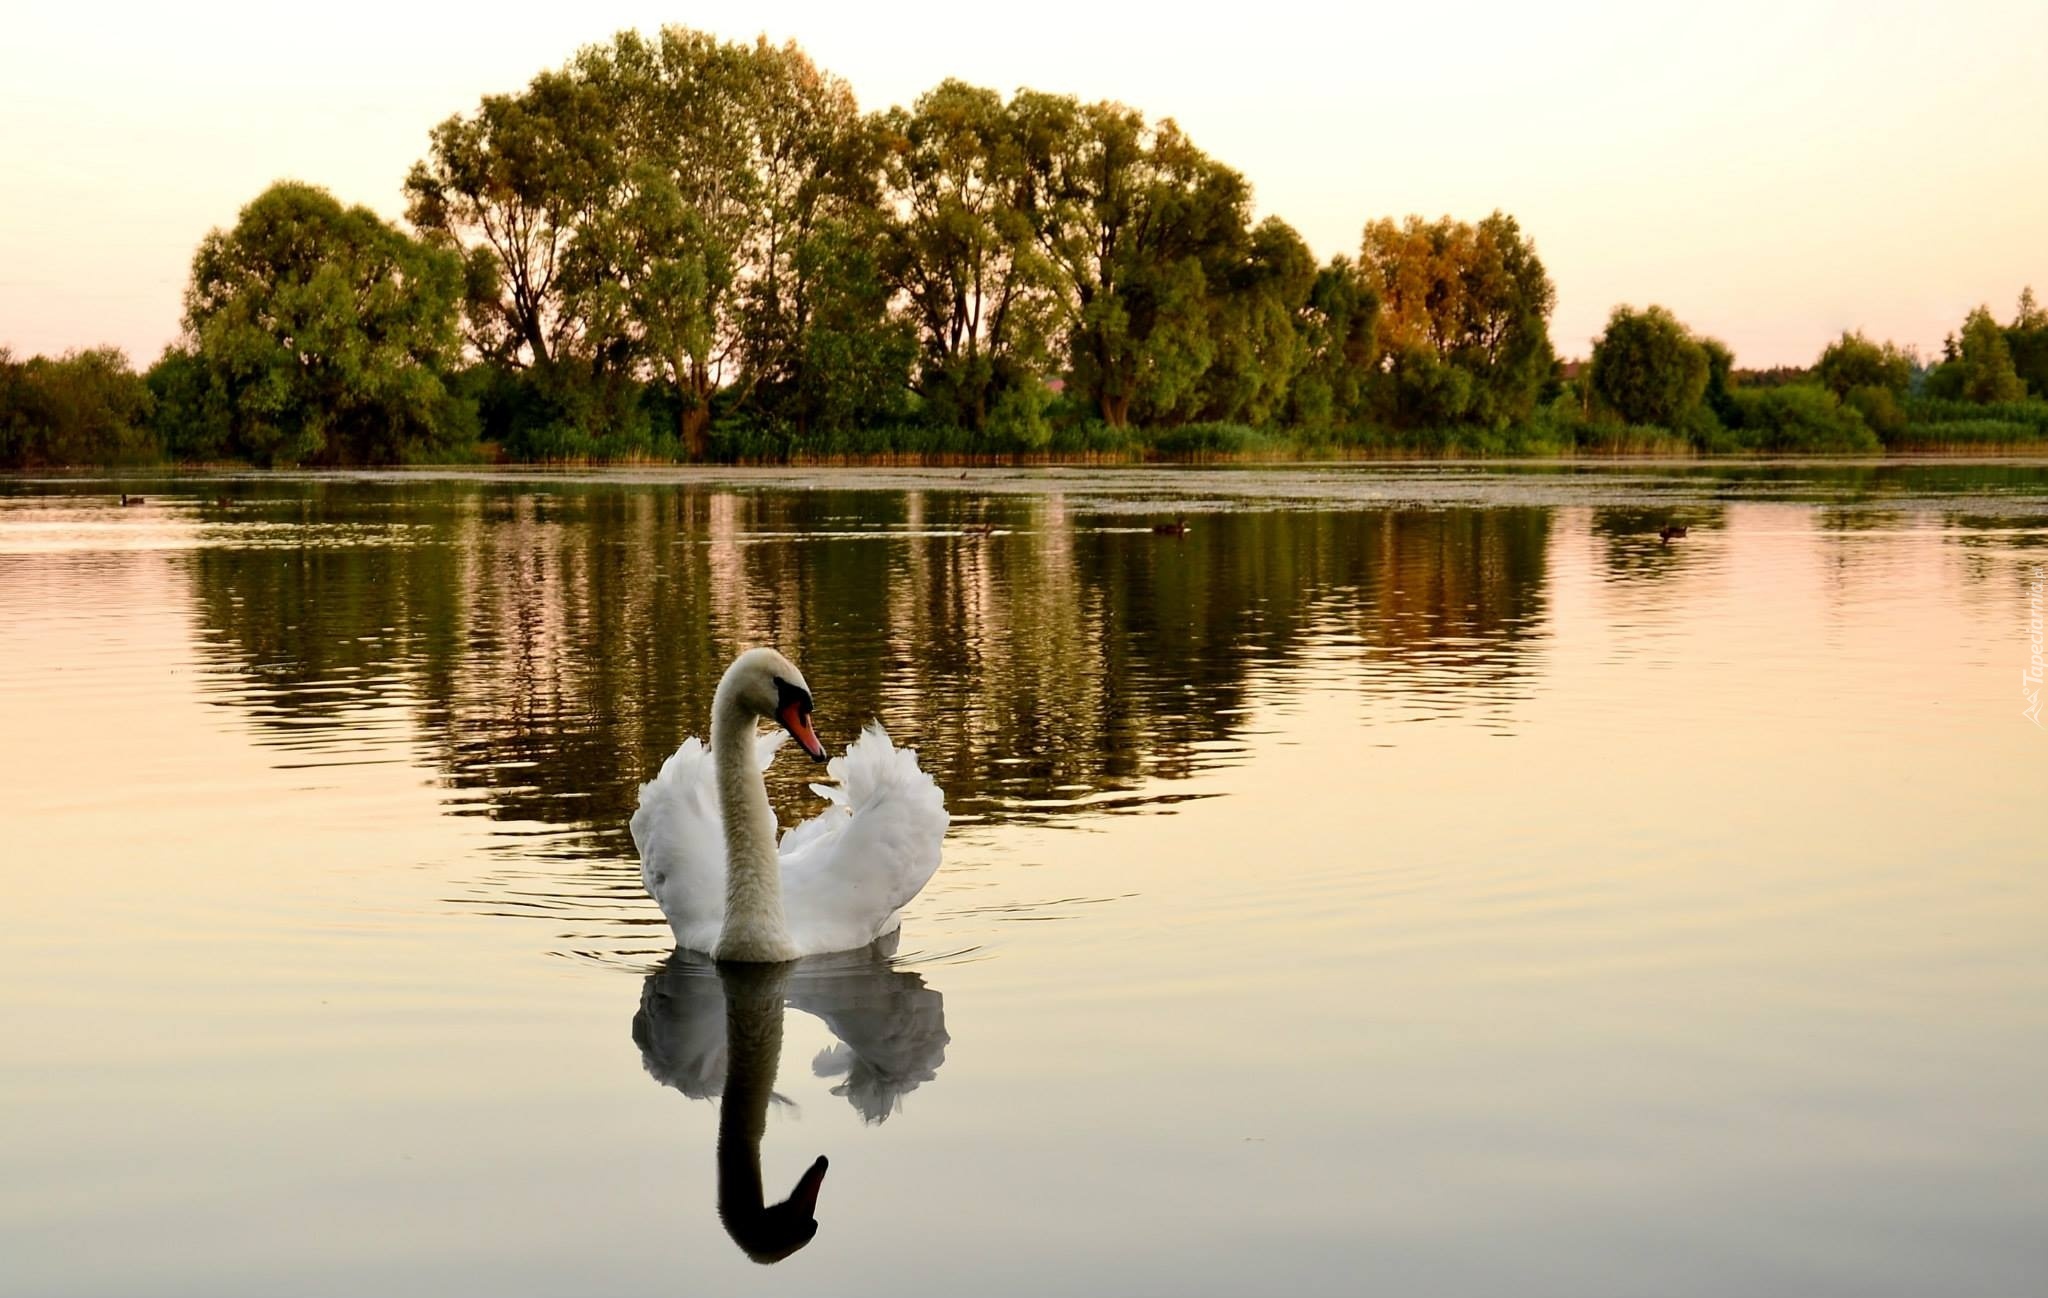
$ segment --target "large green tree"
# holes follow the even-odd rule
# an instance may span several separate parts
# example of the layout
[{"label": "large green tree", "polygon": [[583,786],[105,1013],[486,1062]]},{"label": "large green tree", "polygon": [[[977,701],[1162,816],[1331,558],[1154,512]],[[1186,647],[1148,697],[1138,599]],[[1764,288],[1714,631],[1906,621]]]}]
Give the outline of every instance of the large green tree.
[{"label": "large green tree", "polygon": [[1223,263],[1208,285],[1208,326],[1214,339],[1211,360],[1190,401],[1182,406],[1204,419],[1270,425],[1282,415],[1298,374],[1308,359],[1309,303],[1319,275],[1313,255],[1298,233],[1278,217],[1268,217],[1252,229],[1241,253]]},{"label": "large green tree", "polygon": [[1058,301],[1052,276],[1034,241],[1032,225],[1023,205],[1027,190],[1026,160],[1017,121],[996,92],[949,79],[919,98],[911,108],[887,113],[889,198],[894,210],[888,228],[886,271],[919,338],[917,388],[933,418],[981,430],[1004,395],[1042,384]]},{"label": "large green tree", "polygon": [[2048,399],[2048,310],[2038,305],[2032,287],[2022,290],[2013,321],[2004,332],[2015,370],[2033,397]]},{"label": "large green tree", "polygon": [[1594,342],[1587,381],[1597,407],[1633,424],[1678,428],[1701,402],[1709,379],[1710,359],[1707,349],[1665,308],[1654,305],[1640,311],[1625,305],[1613,309],[1603,335]]},{"label": "large green tree", "polygon": [[1952,336],[1945,346],[1945,360],[1929,378],[1929,390],[1935,394],[1985,404],[2017,400],[2025,396],[2026,385],[2017,372],[2008,340],[1987,308],[1980,306],[1968,314],[1959,337]]},{"label": "large green tree", "polygon": [[1012,102],[1028,171],[1024,203],[1038,246],[1060,290],[1071,379],[1075,393],[1112,426],[1185,417],[1200,405],[1200,382],[1217,355],[1211,298],[1248,254],[1249,189],[1239,174],[1207,157],[1169,119],[1151,125],[1136,111],[1113,103],[1083,104],[1069,97],[1026,91]]},{"label": "large green tree", "polygon": [[[899,399],[906,384],[898,329],[883,310],[854,310],[837,248],[849,237],[879,245],[883,130],[861,114],[846,84],[820,71],[795,45],[728,43],[686,28],[668,27],[652,38],[630,31],[581,51],[563,68],[543,73],[521,94],[486,98],[475,113],[443,122],[408,181],[413,222],[468,255],[470,340],[486,357],[543,371],[572,419],[617,419],[620,384],[655,383],[671,393],[680,445],[692,457],[704,456],[717,403],[798,428],[846,405],[845,394],[821,395],[820,356],[841,358],[832,372],[861,388],[860,409],[883,388]],[[832,330],[830,344],[811,336],[820,326]]]},{"label": "large green tree", "polygon": [[474,114],[451,116],[431,131],[429,157],[414,165],[405,181],[409,221],[427,236],[463,252],[466,258],[466,316],[471,344],[487,361],[516,366],[548,364],[564,346],[577,323],[565,303],[564,265],[579,216],[587,210],[608,152],[602,133],[612,120],[598,96],[578,79],[559,72],[543,72],[520,94],[487,96]]},{"label": "large green tree", "polygon": [[1298,425],[1318,427],[1355,421],[1364,414],[1367,385],[1379,371],[1378,323],[1379,304],[1376,292],[1350,258],[1339,255],[1317,272],[1298,320],[1303,344],[1303,359],[1290,396],[1287,418]]},{"label": "large green tree", "polygon": [[458,305],[464,280],[459,257],[407,236],[362,207],[345,207],[322,189],[292,181],[276,184],[244,208],[235,227],[210,233],[199,246],[185,300],[185,343],[227,423],[226,449],[264,463],[380,463],[450,448],[474,436],[471,414],[449,392],[442,377],[459,353]]},{"label": "large green tree", "polygon": [[1877,343],[1860,332],[1847,331],[1826,347],[1815,365],[1815,377],[1839,398],[1858,388],[1879,388],[1889,391],[1896,399],[1905,397],[1912,382],[1914,367],[1913,358],[1893,343]]},{"label": "large green tree", "polygon": [[[750,240],[742,293],[740,388],[762,417],[800,437],[814,428],[858,418],[888,417],[908,388],[911,350],[903,345],[903,327],[886,312],[887,294],[878,284],[879,264],[872,254],[886,239],[882,186],[887,133],[882,121],[862,115],[847,83],[818,69],[793,43],[774,47],[763,41],[754,48],[757,84],[750,129],[761,198]],[[821,399],[834,381],[851,385],[828,400]]]}]

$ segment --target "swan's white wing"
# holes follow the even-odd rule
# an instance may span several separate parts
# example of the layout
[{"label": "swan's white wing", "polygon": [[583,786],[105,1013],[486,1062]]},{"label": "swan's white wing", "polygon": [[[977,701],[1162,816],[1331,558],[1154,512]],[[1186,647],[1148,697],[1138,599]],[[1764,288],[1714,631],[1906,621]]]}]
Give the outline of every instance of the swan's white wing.
[{"label": "swan's white wing", "polygon": [[[723,925],[726,847],[718,802],[714,758],[706,745],[692,735],[668,758],[656,778],[642,786],[630,829],[641,856],[643,885],[659,904],[681,946],[702,952],[714,951]],[[776,731],[762,735],[757,742],[757,758],[764,770],[786,736]]]},{"label": "swan's white wing", "polygon": [[918,893],[938,867],[948,819],[939,787],[918,765],[915,750],[895,748],[879,723],[872,723],[828,769],[838,787],[812,786],[833,802],[821,815],[785,833],[780,849],[785,910],[790,937],[800,949],[814,953],[863,947],[897,927],[899,910]]}]

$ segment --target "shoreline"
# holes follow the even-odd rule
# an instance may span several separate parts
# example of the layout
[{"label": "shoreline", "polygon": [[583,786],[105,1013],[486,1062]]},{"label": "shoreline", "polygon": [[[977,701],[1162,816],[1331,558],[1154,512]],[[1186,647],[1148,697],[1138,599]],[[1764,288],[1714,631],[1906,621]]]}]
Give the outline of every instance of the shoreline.
[{"label": "shoreline", "polygon": [[1980,450],[1888,451],[1879,454],[1837,453],[1767,453],[1677,454],[1666,452],[1472,456],[1416,454],[1329,455],[1280,457],[1259,454],[1178,456],[1076,455],[945,456],[941,455],[796,456],[787,459],[687,462],[658,459],[587,459],[479,462],[458,460],[399,464],[262,466],[233,461],[121,465],[68,465],[0,469],[0,481],[154,479],[190,477],[411,476],[432,477],[667,473],[700,474],[830,470],[945,471],[1246,469],[1250,470],[1416,468],[1790,467],[1795,466],[1870,467],[1938,464],[2048,466],[2048,447],[2030,451],[2003,447]]}]

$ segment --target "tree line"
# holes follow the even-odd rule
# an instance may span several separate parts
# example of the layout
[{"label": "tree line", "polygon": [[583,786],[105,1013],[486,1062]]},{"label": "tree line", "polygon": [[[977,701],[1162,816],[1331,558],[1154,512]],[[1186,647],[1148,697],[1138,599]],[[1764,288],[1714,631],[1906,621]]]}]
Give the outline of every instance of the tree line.
[{"label": "tree line", "polygon": [[0,352],[0,464],[75,463],[154,458],[327,465],[473,459],[741,459],[850,454],[1188,454],[1272,451],[1864,450],[1909,444],[1937,424],[1947,445],[2048,436],[2048,333],[2029,295],[2009,327],[1975,311],[1935,365],[1851,334],[1788,384],[1742,374],[1725,346],[1694,334],[1661,308],[1617,309],[1584,368],[1560,364],[1548,332],[1555,291],[1532,240],[1512,218],[1371,220],[1355,254],[1321,262],[1279,217],[1252,221],[1250,185],[1166,120],[1114,103],[945,81],[908,106],[864,114],[846,83],[816,67],[795,44],[734,43],[673,26],[651,37],[629,31],[437,125],[405,181],[406,229],[298,181],[274,184],[196,251],[179,339],[142,375],[108,349],[17,363]]}]

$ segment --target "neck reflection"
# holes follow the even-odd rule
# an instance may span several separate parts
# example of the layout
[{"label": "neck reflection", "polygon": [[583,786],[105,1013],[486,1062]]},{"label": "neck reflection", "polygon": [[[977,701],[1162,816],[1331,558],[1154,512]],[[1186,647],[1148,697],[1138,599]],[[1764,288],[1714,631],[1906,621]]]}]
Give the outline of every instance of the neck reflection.
[{"label": "neck reflection", "polygon": [[696,1099],[720,1098],[717,1150],[717,1211],[729,1236],[754,1262],[776,1263],[807,1245],[818,1233],[816,1214],[828,1161],[817,1156],[782,1202],[766,1205],[761,1170],[761,1146],[781,1053],[785,1006],[809,1013],[824,1022],[836,1041],[812,1061],[815,1076],[843,1078],[831,1093],[846,1098],[867,1123],[879,1123],[900,1109],[902,1096],[936,1076],[949,1043],[942,996],[915,973],[890,967],[894,934],[865,949],[773,965],[719,963],[679,950],[645,979],[632,1031],[647,1070],[656,1080]]}]

